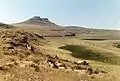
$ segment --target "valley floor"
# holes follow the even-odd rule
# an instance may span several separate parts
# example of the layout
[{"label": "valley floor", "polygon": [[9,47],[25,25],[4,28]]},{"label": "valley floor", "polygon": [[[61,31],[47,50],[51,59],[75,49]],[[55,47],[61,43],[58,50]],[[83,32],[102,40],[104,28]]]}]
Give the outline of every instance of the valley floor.
[{"label": "valley floor", "polygon": [[[108,73],[110,75],[114,77],[112,80],[112,78],[108,80],[109,76],[107,78],[105,75],[105,77],[101,79],[101,78],[93,80],[91,81],[119,81],[120,79],[119,77],[120,73],[120,52],[119,48],[116,48],[112,46],[113,42],[117,42],[115,40],[111,40],[99,41],[92,41],[82,40],[70,37],[68,38],[49,38],[49,41],[50,39],[49,45],[48,45],[42,48],[45,50],[47,50],[46,52],[51,55],[57,54],[60,57],[64,59],[68,59],[69,57],[69,60],[75,61],[80,60],[85,60],[89,61],[92,66],[96,68],[100,68],[105,69]],[[93,50],[93,51],[97,51],[104,54],[109,54],[107,53],[114,55],[113,57],[110,57],[113,59],[117,62],[114,63],[116,64],[108,62],[107,64],[105,61],[105,63],[101,61],[92,60],[81,58],[72,57],[71,53],[73,52],[71,50],[61,49],[60,48],[60,47],[64,47],[68,45],[74,45],[72,46],[76,45],[85,46],[85,47]],[[114,59],[114,57],[115,56],[116,57],[118,57]],[[80,53],[78,50],[79,55]],[[118,39],[117,41],[119,41]],[[72,49],[74,49],[73,47]],[[81,49],[77,49],[79,50]]]}]

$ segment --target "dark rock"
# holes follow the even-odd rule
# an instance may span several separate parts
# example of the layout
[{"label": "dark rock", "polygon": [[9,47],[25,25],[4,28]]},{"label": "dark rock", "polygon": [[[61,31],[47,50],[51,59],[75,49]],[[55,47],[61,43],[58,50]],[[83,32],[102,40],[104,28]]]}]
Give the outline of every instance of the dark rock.
[{"label": "dark rock", "polygon": [[39,17],[41,16],[34,16],[34,17],[30,19],[32,20],[43,20]]},{"label": "dark rock", "polygon": [[92,68],[88,68],[88,72],[90,76],[93,72],[93,69]]},{"label": "dark rock", "polygon": [[84,61],[80,63],[83,65],[88,65],[90,64],[85,61]]},{"label": "dark rock", "polygon": [[5,70],[1,65],[0,70]]},{"label": "dark rock", "polygon": [[35,35],[40,38],[43,39],[45,38],[43,36],[36,33],[33,35]]},{"label": "dark rock", "polygon": [[55,63],[55,60],[54,59],[50,59],[50,58],[46,61],[48,62]]},{"label": "dark rock", "polygon": [[117,48],[120,48],[120,43],[113,43],[113,46]]},{"label": "dark rock", "polygon": [[37,66],[34,67],[36,72],[39,72],[40,70],[41,69]]},{"label": "dark rock", "polygon": [[48,18],[43,18],[41,19],[45,22],[50,22]]},{"label": "dark rock", "polygon": [[102,70],[99,72],[103,73],[107,73],[108,72]]},{"label": "dark rock", "polygon": [[88,66],[90,64],[85,61],[79,61],[77,62],[73,62],[74,64],[81,65],[87,65]]},{"label": "dark rock", "polygon": [[59,59],[59,57],[57,55],[53,58],[58,59]]},{"label": "dark rock", "polygon": [[96,74],[99,74],[100,71],[97,69],[93,72]]},{"label": "dark rock", "polygon": [[68,32],[64,35],[67,36],[76,36],[76,34],[71,32]]}]

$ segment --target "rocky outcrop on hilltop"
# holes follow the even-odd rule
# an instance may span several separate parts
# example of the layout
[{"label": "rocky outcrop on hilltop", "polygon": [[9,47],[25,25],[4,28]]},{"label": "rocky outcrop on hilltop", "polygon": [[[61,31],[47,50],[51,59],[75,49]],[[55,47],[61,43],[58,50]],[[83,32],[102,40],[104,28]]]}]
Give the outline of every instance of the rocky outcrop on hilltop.
[{"label": "rocky outcrop on hilltop", "polygon": [[58,26],[56,24],[52,22],[47,18],[42,18],[39,16],[35,16],[25,21],[20,23],[21,24],[29,24],[42,25],[54,26]]}]

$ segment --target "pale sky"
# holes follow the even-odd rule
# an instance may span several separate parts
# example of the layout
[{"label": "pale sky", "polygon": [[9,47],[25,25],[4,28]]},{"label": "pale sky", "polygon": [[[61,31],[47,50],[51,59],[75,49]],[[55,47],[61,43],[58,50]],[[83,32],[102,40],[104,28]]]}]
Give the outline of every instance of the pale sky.
[{"label": "pale sky", "polygon": [[120,29],[120,0],[0,0],[0,22],[9,23],[13,23],[25,20],[32,17],[32,16],[36,16],[36,15],[41,17],[45,17],[49,18],[49,19],[57,24],[62,25],[71,25],[84,26],[92,28],[101,28],[116,29]]}]

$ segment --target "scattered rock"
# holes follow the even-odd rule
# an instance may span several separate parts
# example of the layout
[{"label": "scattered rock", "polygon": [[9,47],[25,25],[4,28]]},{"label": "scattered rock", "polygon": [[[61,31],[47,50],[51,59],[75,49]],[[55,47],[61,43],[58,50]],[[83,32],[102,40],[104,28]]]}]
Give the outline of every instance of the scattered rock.
[{"label": "scattered rock", "polygon": [[52,68],[54,68],[54,64],[50,62],[48,62],[49,66]]},{"label": "scattered rock", "polygon": [[85,61],[77,61],[79,62],[74,62],[74,64],[81,65],[88,65],[90,64]]},{"label": "scattered rock", "polygon": [[64,35],[67,36],[76,36],[76,34],[72,32],[68,32]]},{"label": "scattered rock", "polygon": [[61,67],[62,65],[62,63],[56,61],[54,64],[55,65],[58,67]]},{"label": "scattered rock", "polygon": [[88,68],[88,71],[89,75],[93,74],[93,69],[92,68]]},{"label": "scattered rock", "polygon": [[[64,60],[59,58],[58,56],[52,57],[48,55],[47,56],[48,60],[47,58],[47,62],[49,66],[49,67],[58,69],[62,69],[68,71],[81,72],[83,69],[84,72],[90,74],[88,75],[95,74],[99,74],[101,71],[99,69],[93,70],[89,64],[90,63],[88,63],[85,61],[71,62],[67,60],[68,61],[65,60],[64,62]],[[68,66],[68,64],[69,64],[69,65]]]},{"label": "scattered rock", "polygon": [[107,72],[103,70],[99,70],[101,74],[102,73],[107,73]]},{"label": "scattered rock", "polygon": [[84,61],[80,63],[83,65],[88,65],[90,64],[85,61]]},{"label": "scattered rock", "polygon": [[43,41],[44,38],[42,36],[32,33],[30,33],[22,31],[1,31],[0,33],[0,37],[2,41],[3,45],[4,54],[8,55],[12,54],[13,55],[20,54],[24,54],[22,53],[27,54],[24,56],[31,54],[32,54],[33,51],[35,53],[37,48],[35,47],[34,46],[34,45],[38,45],[39,44],[40,45],[44,42],[40,42]]},{"label": "scattered rock", "polygon": [[42,39],[43,39],[45,38],[41,35],[37,33],[35,33],[36,36]]},{"label": "scattered rock", "polygon": [[117,48],[120,48],[120,43],[118,41],[117,43],[113,43],[113,46]]},{"label": "scattered rock", "polygon": [[99,74],[100,71],[97,69],[93,72],[96,74]]},{"label": "scattered rock", "polygon": [[41,69],[37,66],[34,67],[36,72],[39,72],[40,70]]}]

